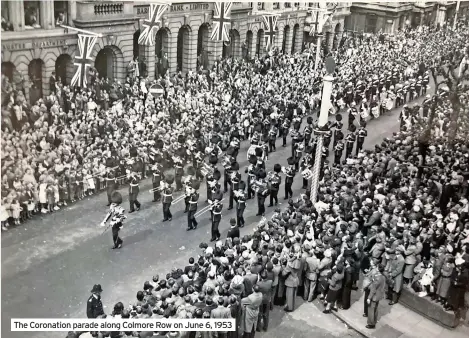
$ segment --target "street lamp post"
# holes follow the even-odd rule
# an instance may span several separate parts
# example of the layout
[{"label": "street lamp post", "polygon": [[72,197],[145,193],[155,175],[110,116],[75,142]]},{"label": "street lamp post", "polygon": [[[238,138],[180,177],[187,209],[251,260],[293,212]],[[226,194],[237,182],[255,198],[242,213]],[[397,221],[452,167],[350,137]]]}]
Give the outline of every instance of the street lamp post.
[{"label": "street lamp post", "polygon": [[312,203],[315,204],[317,201],[317,196],[320,172],[322,165],[323,138],[325,133],[324,128],[328,121],[330,105],[330,98],[332,91],[332,85],[334,78],[332,74],[334,73],[336,65],[334,60],[331,56],[326,59],[326,70],[327,74],[323,77],[323,87],[321,104],[320,113],[318,121],[318,129],[314,131],[316,135],[317,139],[315,158],[313,169],[313,171],[310,194]]}]

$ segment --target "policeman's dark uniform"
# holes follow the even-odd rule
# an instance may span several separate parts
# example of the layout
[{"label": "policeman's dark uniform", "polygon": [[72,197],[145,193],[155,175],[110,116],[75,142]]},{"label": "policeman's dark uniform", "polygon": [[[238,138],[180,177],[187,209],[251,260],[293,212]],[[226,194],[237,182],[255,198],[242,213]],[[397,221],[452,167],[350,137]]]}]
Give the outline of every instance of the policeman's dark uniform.
[{"label": "policeman's dark uniform", "polygon": [[131,213],[135,211],[135,206],[137,211],[141,210],[140,209],[141,204],[140,203],[137,199],[139,192],[139,178],[138,178],[136,173],[132,174],[131,175],[130,180],[129,191],[129,195],[130,209],[129,213]]},{"label": "policeman's dark uniform", "polygon": [[365,138],[367,135],[367,131],[365,127],[362,127],[358,130],[357,135],[357,139],[356,156],[362,150]]},{"label": "policeman's dark uniform", "polygon": [[93,294],[88,298],[87,305],[87,317],[90,319],[94,319],[98,317],[99,316],[104,315],[103,305],[101,300],[101,296]]}]

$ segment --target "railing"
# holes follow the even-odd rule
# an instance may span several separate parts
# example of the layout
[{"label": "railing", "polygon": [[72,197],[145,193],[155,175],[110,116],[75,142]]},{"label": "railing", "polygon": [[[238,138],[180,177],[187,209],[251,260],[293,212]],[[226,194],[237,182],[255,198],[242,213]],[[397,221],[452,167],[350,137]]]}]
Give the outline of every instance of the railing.
[{"label": "railing", "polygon": [[122,2],[110,2],[106,3],[98,3],[94,5],[94,14],[97,15],[109,15],[123,13],[124,9],[124,3]]}]

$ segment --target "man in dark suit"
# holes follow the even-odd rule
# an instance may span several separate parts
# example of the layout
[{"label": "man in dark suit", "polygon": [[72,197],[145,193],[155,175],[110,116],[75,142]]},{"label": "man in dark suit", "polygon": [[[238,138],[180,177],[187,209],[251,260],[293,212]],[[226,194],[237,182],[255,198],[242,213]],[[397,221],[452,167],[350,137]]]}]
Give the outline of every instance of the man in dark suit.
[{"label": "man in dark suit", "polygon": [[[87,317],[90,319],[95,319],[103,315],[104,315],[103,305],[101,301],[101,292],[103,291],[100,284],[95,284],[92,289],[91,291],[92,295],[89,298],[87,302]],[[97,337],[98,336],[98,332],[90,332],[93,337]]]},{"label": "man in dark suit", "polygon": [[[265,332],[267,331],[269,322],[269,316],[271,299],[272,285],[273,281],[268,279],[267,278],[267,273],[265,270],[260,273],[260,279],[257,283],[259,290],[262,294],[262,303],[259,309],[259,314],[258,318],[257,331],[261,331],[261,326]],[[263,326],[260,325],[262,321]]]},{"label": "man in dark suit", "polygon": [[238,227],[236,223],[236,219],[232,218],[231,217],[230,222],[231,227],[229,230],[227,236],[227,238],[231,238],[232,239],[236,238],[240,238],[240,232]]}]

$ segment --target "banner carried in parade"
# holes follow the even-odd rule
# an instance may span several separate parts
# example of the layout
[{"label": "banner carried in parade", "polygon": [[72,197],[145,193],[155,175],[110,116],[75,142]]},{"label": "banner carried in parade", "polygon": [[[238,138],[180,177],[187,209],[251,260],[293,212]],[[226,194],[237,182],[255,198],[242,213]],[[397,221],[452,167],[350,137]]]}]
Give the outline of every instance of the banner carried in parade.
[{"label": "banner carried in parade", "polygon": [[213,26],[211,36],[211,40],[224,41],[230,41],[231,16],[231,12],[232,2],[216,2],[215,4],[213,18]]},{"label": "banner carried in parade", "polygon": [[264,15],[263,18],[264,25],[265,31],[264,35],[266,44],[266,49],[269,49],[270,46],[274,44],[275,38],[277,31],[277,26],[278,16],[276,15]]},{"label": "banner carried in parade", "polygon": [[78,86],[82,88],[85,88],[87,84],[87,72],[93,61],[91,55],[95,44],[97,40],[97,36],[93,35],[78,34],[78,41],[79,55],[75,56],[75,60],[74,65],[78,67],[71,81],[71,86]]},{"label": "banner carried in parade", "polygon": [[144,20],[142,24],[143,28],[139,37],[138,42],[141,45],[147,45],[151,46],[154,44],[155,28],[158,24],[160,22],[161,18],[165,11],[169,8],[170,4],[155,3],[151,3],[149,10],[149,16],[148,20]]}]

